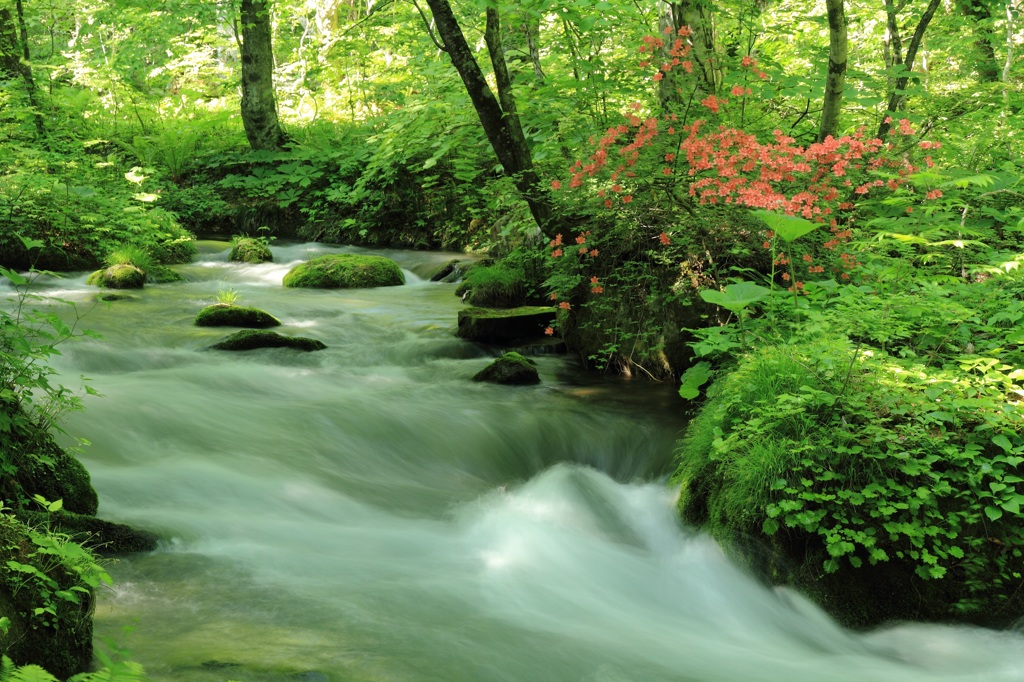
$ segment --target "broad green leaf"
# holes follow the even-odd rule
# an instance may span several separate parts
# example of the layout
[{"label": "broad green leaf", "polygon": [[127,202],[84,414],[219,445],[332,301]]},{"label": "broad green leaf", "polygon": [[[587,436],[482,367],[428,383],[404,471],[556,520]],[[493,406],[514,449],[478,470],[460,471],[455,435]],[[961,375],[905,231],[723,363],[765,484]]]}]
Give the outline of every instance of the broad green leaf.
[{"label": "broad green leaf", "polygon": [[1004,435],[1000,434],[1000,435],[995,436],[991,439],[992,443],[998,446],[1008,453],[1012,451],[1012,445],[1008,438]]},{"label": "broad green leaf", "polygon": [[986,516],[992,521],[996,521],[1002,517],[1003,511],[999,508],[994,506],[988,505],[984,509]]},{"label": "broad green leaf", "polygon": [[710,379],[711,375],[710,369],[711,367],[710,363],[702,361],[690,367],[682,374],[679,394],[683,399],[691,400],[697,397],[700,393],[699,388]]},{"label": "broad green leaf", "polygon": [[772,292],[768,289],[749,282],[741,282],[726,286],[724,291],[710,289],[699,292],[701,297],[704,301],[723,307],[735,313],[741,312],[744,308],[765,298]]},{"label": "broad green leaf", "polygon": [[822,227],[823,223],[815,223],[800,217],[786,215],[764,210],[759,210],[752,212],[764,221],[766,225],[787,243],[791,243],[800,237]]}]

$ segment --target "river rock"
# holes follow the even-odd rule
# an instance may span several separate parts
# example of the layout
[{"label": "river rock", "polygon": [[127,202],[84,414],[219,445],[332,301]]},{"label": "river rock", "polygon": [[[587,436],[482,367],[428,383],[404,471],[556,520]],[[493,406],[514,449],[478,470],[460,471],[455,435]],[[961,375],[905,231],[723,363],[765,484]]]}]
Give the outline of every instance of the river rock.
[{"label": "river rock", "polygon": [[498,344],[510,344],[544,336],[544,330],[555,317],[556,312],[555,308],[546,306],[522,306],[517,308],[503,309],[493,309],[474,307],[459,310],[457,336],[473,341]]},{"label": "river rock", "polygon": [[276,318],[261,310],[255,308],[223,304],[215,304],[202,309],[195,319],[194,325],[208,327],[223,326],[243,327],[257,329],[262,329],[279,326],[281,322]]},{"label": "river rock", "polygon": [[539,374],[533,361],[516,352],[507,352],[490,364],[473,377],[474,381],[511,385],[522,385],[535,384],[540,382]]},{"label": "river rock", "polygon": [[327,346],[318,340],[304,337],[289,337],[270,331],[246,329],[235,333],[210,347],[217,350],[242,351],[264,348],[291,348],[303,351],[314,351],[323,349]]},{"label": "river rock", "polygon": [[273,259],[271,251],[266,242],[260,239],[252,238],[239,238],[234,242],[228,258],[229,261],[256,264],[267,262],[271,262]]},{"label": "river rock", "polygon": [[330,254],[315,258],[307,262],[294,267],[284,276],[283,283],[285,287],[320,288],[359,288],[401,285],[405,283],[404,275],[400,267],[393,261],[382,256],[347,254]]},{"label": "river rock", "polygon": [[457,281],[462,275],[463,269],[458,259],[453,259],[440,266],[428,279],[432,282],[450,282]]},{"label": "river rock", "polygon": [[104,288],[119,289],[135,289],[144,287],[146,276],[145,272],[134,265],[124,263],[111,266],[103,270],[98,270],[90,275],[86,280],[86,284]]}]

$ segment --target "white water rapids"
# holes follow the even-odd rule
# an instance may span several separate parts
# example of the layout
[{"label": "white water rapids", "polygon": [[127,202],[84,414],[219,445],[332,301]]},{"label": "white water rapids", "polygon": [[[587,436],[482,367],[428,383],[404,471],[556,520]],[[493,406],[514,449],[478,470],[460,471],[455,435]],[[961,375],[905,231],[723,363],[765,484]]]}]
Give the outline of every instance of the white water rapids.
[{"label": "white water rapids", "polygon": [[[84,373],[101,394],[64,424],[66,430],[93,443],[81,455],[101,496],[100,516],[156,531],[164,540],[158,552],[118,560],[110,567],[116,586],[102,596],[96,615],[97,632],[127,649],[155,680],[207,681],[566,682],[950,681],[1019,682],[1024,679],[1024,635],[967,627],[904,624],[865,634],[845,631],[795,593],[765,588],[729,563],[714,543],[680,526],[664,476],[670,467],[672,443],[682,425],[672,387],[588,377],[567,357],[539,356],[540,387],[498,387],[469,381],[491,359],[486,350],[453,337],[459,302],[451,286],[421,279],[451,255],[385,251],[406,269],[407,286],[353,291],[285,290],[279,282],[291,264],[320,253],[351,249],[313,245],[273,246],[276,264],[228,264],[226,243],[204,243],[199,260],[180,269],[187,281],[145,287],[129,300],[97,304],[84,275],[36,282],[36,291],[73,301],[87,315],[81,324],[105,336],[68,344],[57,368],[70,386]],[[229,354],[205,349],[232,330],[193,327],[194,314],[229,287],[241,293],[239,304],[262,308],[284,321],[281,333],[319,338],[329,349],[306,354],[280,348]]]}]

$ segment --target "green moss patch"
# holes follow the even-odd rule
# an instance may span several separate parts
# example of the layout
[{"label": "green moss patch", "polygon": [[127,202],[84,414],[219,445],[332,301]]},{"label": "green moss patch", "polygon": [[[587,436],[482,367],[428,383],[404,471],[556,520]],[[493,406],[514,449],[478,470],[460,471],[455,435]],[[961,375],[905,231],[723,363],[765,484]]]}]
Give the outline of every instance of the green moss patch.
[{"label": "green moss patch", "polygon": [[252,264],[256,264],[273,261],[273,257],[270,249],[266,242],[260,239],[250,238],[240,238],[234,241],[228,260],[234,262],[240,262]]},{"label": "green moss patch", "polygon": [[323,255],[295,267],[282,279],[285,287],[316,288],[359,288],[403,285],[405,281],[401,268],[394,261],[381,256],[346,254]]},{"label": "green moss patch", "polygon": [[462,282],[456,289],[456,294],[461,296],[465,294],[465,300],[474,306],[497,308],[513,308],[523,305],[526,301],[526,282],[523,272],[518,269],[497,264],[493,265],[473,268],[467,272]]},{"label": "green moss patch", "polygon": [[202,309],[198,314],[195,320],[195,325],[208,327],[221,326],[229,326],[262,329],[279,326],[281,322],[276,318],[261,310],[255,308],[220,304],[216,304]]},{"label": "green moss patch", "polygon": [[291,348],[303,351],[313,351],[325,349],[326,345],[317,340],[304,337],[287,337],[272,331],[256,330],[242,330],[225,338],[211,347],[218,350],[237,351],[244,351],[265,348]]}]

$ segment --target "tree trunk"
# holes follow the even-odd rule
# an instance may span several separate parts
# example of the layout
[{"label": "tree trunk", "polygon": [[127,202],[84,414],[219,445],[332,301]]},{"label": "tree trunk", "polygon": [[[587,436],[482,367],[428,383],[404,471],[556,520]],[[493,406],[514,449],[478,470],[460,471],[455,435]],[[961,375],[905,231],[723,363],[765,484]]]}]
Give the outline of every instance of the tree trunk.
[{"label": "tree trunk", "polygon": [[841,111],[848,56],[847,22],[844,9],[844,0],[826,0],[829,28],[830,44],[828,69],[823,104],[823,110],[817,139],[822,142],[828,136],[837,136],[839,117]]},{"label": "tree trunk", "polygon": [[[696,87],[699,92],[705,94],[716,93],[722,84],[723,76],[717,52],[714,18],[709,3],[705,0],[685,0],[681,2],[667,2],[659,24],[666,43],[664,50],[664,61],[671,62],[672,58],[669,54],[670,46],[675,39],[679,28],[686,26],[692,31],[689,38],[692,48],[689,58],[693,63],[693,73],[697,80]],[[677,68],[667,72],[659,83],[659,98],[665,110],[672,110],[674,104],[681,101],[681,81],[685,77],[682,70]],[[671,33],[666,35],[663,30],[667,27],[671,29]]]},{"label": "tree trunk", "polygon": [[[890,97],[885,116],[880,124],[877,134],[878,138],[884,139],[891,126],[891,121],[887,122],[891,115],[901,110],[907,97],[903,92],[909,83],[910,75],[913,70],[917,52],[923,40],[924,33],[942,0],[930,0],[918,23],[907,49],[906,56],[903,62],[905,69],[901,75],[897,77],[892,95]],[[887,0],[887,8],[892,4]]]},{"label": "tree trunk", "polygon": [[241,61],[242,83],[241,113],[247,138],[252,150],[278,150],[285,141],[278,119],[273,82],[274,58],[272,48],[269,8],[265,0],[241,0],[240,11],[241,33]]},{"label": "tree trunk", "polygon": [[444,47],[463,82],[487,137],[506,175],[512,178],[526,201],[538,226],[545,235],[553,237],[550,202],[532,165],[532,158],[521,127],[501,46],[499,21],[496,10],[488,9],[486,39],[501,99],[500,103],[491,90],[471,50],[447,0],[427,0]]},{"label": "tree trunk", "polygon": [[958,0],[958,5],[962,14],[972,20],[971,31],[972,35],[979,81],[983,83],[994,83],[1000,81],[1000,70],[993,43],[993,21],[990,9],[982,0]]},{"label": "tree trunk", "polygon": [[33,115],[33,120],[38,138],[44,138],[46,134],[43,116],[38,103],[37,94],[29,60],[30,56],[25,18],[22,0],[16,0],[17,28],[9,8],[0,9],[0,70],[7,72],[11,78],[20,78],[24,81],[26,96]]}]

